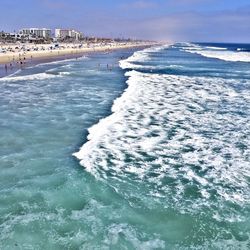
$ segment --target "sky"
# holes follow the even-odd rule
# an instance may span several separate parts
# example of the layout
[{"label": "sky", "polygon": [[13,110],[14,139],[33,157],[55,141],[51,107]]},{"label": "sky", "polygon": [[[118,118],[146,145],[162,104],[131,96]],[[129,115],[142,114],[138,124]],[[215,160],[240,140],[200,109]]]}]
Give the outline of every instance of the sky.
[{"label": "sky", "polygon": [[171,41],[222,42],[235,42],[250,43],[250,0],[1,0],[0,5],[0,29],[9,32],[17,31],[22,28],[34,27],[59,28],[73,28],[81,31],[88,36],[111,37],[121,37],[162,41]]}]

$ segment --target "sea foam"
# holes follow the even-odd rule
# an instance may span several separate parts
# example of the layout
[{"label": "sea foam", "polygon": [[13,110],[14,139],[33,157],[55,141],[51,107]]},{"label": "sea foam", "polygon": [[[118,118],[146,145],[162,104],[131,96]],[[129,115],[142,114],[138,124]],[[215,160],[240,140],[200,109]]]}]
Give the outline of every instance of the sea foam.
[{"label": "sea foam", "polygon": [[[211,210],[220,204],[219,216],[229,218],[234,212],[226,203],[244,204],[250,199],[248,181],[250,174],[248,165],[249,150],[250,146],[246,136],[250,130],[248,116],[237,116],[238,107],[250,102],[250,95],[249,90],[241,91],[232,88],[236,81],[219,78],[194,77],[141,73],[134,70],[126,73],[128,87],[120,98],[115,100],[112,109],[112,114],[89,129],[88,141],[82,147],[79,152],[74,154],[81,162],[85,169],[97,178],[104,180],[111,177],[122,180],[125,176],[132,175],[134,181],[150,184],[150,195],[157,197],[167,197],[169,206],[180,206],[182,210],[196,213],[205,206]],[[196,204],[188,204],[188,190],[191,186],[196,194]],[[228,105],[223,104],[223,100],[227,100]],[[166,180],[173,184],[165,185]],[[244,111],[249,114],[249,108]]]},{"label": "sea foam", "polygon": [[215,47],[203,47],[194,45],[194,46],[189,47],[185,47],[184,50],[190,53],[194,53],[210,58],[214,58],[226,61],[239,62],[250,62],[250,52],[244,52],[240,50],[236,51],[230,51],[225,48]]},{"label": "sea foam", "polygon": [[60,75],[51,74],[47,73],[39,73],[37,74],[26,75],[18,76],[9,76],[1,78],[0,77],[0,81],[5,82],[13,82],[18,81],[35,80],[42,80],[51,78],[60,77]]}]

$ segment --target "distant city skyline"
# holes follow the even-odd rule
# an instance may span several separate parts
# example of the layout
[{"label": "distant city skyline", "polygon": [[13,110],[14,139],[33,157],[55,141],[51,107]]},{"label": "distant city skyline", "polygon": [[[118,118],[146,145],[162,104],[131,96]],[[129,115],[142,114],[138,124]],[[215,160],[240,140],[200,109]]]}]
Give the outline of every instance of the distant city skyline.
[{"label": "distant city skyline", "polygon": [[110,37],[128,37],[140,39],[145,39],[167,41],[237,42],[250,43],[250,5],[249,0],[239,0],[235,1],[229,0],[145,0],[118,0],[120,1],[108,0],[104,1],[98,0],[73,0],[69,1],[63,0],[14,0],[10,1],[6,0],[1,0],[0,29],[9,32],[17,31],[22,28],[36,27],[53,29],[58,28],[74,28],[81,31],[87,35]]}]

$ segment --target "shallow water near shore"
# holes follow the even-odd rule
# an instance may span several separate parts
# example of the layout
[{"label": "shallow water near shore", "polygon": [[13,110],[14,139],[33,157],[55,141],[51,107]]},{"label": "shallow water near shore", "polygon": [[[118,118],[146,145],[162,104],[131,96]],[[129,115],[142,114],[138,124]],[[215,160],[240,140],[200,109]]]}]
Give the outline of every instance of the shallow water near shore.
[{"label": "shallow water near shore", "polygon": [[[228,47],[228,53],[219,53],[226,48],[189,44],[176,44],[136,52],[131,58],[133,50],[119,51],[108,54],[98,54],[76,60],[42,64],[24,70],[12,76],[0,79],[0,125],[1,129],[0,152],[0,249],[6,249],[223,249],[248,249],[250,245],[250,191],[249,142],[250,72],[246,54],[243,62],[230,61],[233,51]],[[119,63],[121,57],[130,58]]]},{"label": "shallow water near shore", "polygon": [[[104,202],[109,204],[109,193],[113,191],[104,186],[87,173],[82,168],[72,155],[86,139],[87,129],[101,118],[109,114],[113,100],[120,95],[125,87],[125,83],[122,70],[118,66],[118,61],[121,56],[129,56],[132,52],[127,51],[113,53],[106,55],[101,54],[93,55],[89,58],[41,64],[24,70],[13,76],[0,79],[1,97],[1,129],[0,164],[1,168],[0,195],[0,249],[22,248],[59,249],[63,246],[73,248],[87,242],[96,241],[94,229],[96,222],[93,217],[98,207]],[[79,210],[90,214],[84,223],[76,217]],[[106,64],[113,64],[113,71],[107,70]]]},{"label": "shallow water near shore", "polygon": [[[94,52],[90,53],[79,53],[71,55],[66,55],[49,57],[37,58],[28,58],[20,64],[20,61],[14,61],[6,63],[1,63],[0,66],[0,78],[2,78],[18,74],[21,71],[31,68],[35,67],[36,65],[47,64],[55,64],[59,62],[71,60],[77,60],[82,57],[88,56],[88,55],[93,53]],[[6,64],[7,68],[6,70],[5,66]]]}]

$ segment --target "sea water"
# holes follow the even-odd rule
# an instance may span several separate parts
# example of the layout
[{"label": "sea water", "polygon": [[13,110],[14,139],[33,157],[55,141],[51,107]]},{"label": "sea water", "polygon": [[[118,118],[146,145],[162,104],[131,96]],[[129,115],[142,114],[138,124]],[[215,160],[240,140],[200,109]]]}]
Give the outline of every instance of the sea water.
[{"label": "sea water", "polygon": [[[250,149],[250,54],[248,45],[208,44],[194,44],[180,43],[172,45],[155,47],[135,52],[132,56],[132,51],[114,52],[110,54],[98,54],[78,59],[42,64],[28,68],[8,77],[0,79],[0,129],[0,249],[250,249],[250,243]],[[118,62],[123,57],[129,58]]]}]

